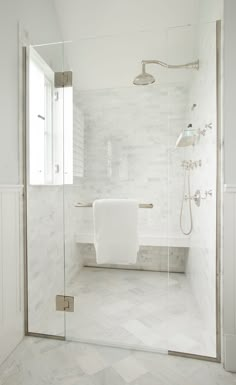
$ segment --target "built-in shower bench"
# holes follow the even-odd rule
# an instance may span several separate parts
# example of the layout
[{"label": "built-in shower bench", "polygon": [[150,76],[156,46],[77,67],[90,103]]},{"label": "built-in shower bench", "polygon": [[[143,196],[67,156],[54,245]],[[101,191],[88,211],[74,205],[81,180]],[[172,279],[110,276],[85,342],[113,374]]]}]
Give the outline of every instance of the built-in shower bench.
[{"label": "built-in shower bench", "polygon": [[[167,237],[160,237],[140,236],[139,241],[140,245],[140,249],[138,253],[137,261],[135,265],[115,265],[107,264],[98,266],[108,267],[113,268],[111,267],[130,269],[136,269],[154,271],[166,271],[184,273],[188,256],[189,244],[189,240],[190,239],[176,236]],[[83,260],[83,266],[98,267],[96,260],[96,255],[93,240],[93,234],[80,234],[76,236],[79,258]]]}]

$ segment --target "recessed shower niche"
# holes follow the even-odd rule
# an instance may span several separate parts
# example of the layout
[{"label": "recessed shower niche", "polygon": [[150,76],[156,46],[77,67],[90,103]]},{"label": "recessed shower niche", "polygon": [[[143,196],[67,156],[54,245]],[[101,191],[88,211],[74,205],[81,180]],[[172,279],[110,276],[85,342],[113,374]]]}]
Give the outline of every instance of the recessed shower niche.
[{"label": "recessed shower niche", "polygon": [[[219,23],[207,23],[166,29],[159,37],[155,32],[142,32],[129,36],[102,36],[83,38],[70,42],[30,47],[27,54],[28,70],[28,123],[26,139],[27,157],[27,193],[28,327],[28,333],[47,335],[84,342],[167,353],[180,353],[217,358],[219,343],[217,339],[217,271],[217,186],[218,164],[217,147],[219,131],[217,119],[217,48],[219,44]],[[136,263],[118,263],[114,257],[111,263],[98,263],[94,241],[94,202],[101,199],[135,199],[138,203],[138,233],[139,245]],[[60,295],[74,298],[74,311],[68,311],[69,302],[65,298],[63,311],[57,310],[55,298]],[[133,55],[127,55],[131,46]],[[201,204],[195,205],[197,198]]]}]

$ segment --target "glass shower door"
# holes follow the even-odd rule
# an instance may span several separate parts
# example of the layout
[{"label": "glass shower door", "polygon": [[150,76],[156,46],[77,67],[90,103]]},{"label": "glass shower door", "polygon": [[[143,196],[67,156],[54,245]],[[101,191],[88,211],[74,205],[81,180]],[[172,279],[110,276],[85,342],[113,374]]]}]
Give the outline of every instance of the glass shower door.
[{"label": "glass shower door", "polygon": [[[138,46],[133,42],[134,37],[126,37],[122,36],[117,39],[106,37],[82,39],[65,45],[65,55],[68,67],[73,73],[73,182],[64,186],[65,200],[65,272],[66,294],[74,297],[74,312],[66,312],[66,339],[120,347],[141,349],[167,353],[168,275],[167,215],[168,199],[168,159],[167,155],[168,135],[168,88],[165,83],[139,88],[133,84],[133,79],[140,70],[140,55],[146,56],[145,47],[156,39],[156,32],[140,34]],[[93,202],[97,199],[108,199],[111,198],[136,199],[141,206],[138,210],[139,248],[136,264],[120,264],[115,260],[109,264],[101,264],[97,262],[94,244]],[[126,52],[129,46],[136,47],[136,70],[126,70]],[[161,69],[161,74],[165,73],[166,69]]]},{"label": "glass shower door", "polygon": [[217,235],[216,231],[217,189],[218,172],[217,167],[217,148],[218,136],[217,113],[217,44],[216,23],[207,23],[197,25],[168,29],[168,59],[170,63],[184,63],[199,60],[199,69],[190,71],[185,69],[174,73],[169,70],[169,76],[171,87],[169,94],[170,113],[169,118],[169,227],[169,279],[168,350],[172,351],[216,358],[216,287]]},{"label": "glass shower door", "polygon": [[27,233],[28,309],[27,332],[31,334],[50,335],[64,337],[64,312],[56,311],[56,298],[58,294],[64,296],[64,195],[63,191],[64,169],[63,143],[64,139],[64,91],[57,83],[57,74],[64,72],[63,44],[54,44],[30,47],[27,56],[28,77],[27,86],[27,117],[28,121],[26,135],[26,195]]}]

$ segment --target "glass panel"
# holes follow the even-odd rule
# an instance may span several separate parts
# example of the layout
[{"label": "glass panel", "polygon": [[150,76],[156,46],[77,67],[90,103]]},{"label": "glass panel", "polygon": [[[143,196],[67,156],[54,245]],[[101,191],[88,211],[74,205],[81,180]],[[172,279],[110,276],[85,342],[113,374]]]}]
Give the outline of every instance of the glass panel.
[{"label": "glass panel", "polygon": [[[117,37],[115,46],[113,37],[86,39],[65,45],[66,70],[73,70],[73,94],[68,90],[65,102],[65,156],[73,154],[68,160],[68,180],[65,174],[64,202],[65,206],[65,261],[66,293],[75,297],[75,313],[66,313],[66,335],[68,339],[158,351],[176,351],[215,357],[216,353],[215,268],[216,250],[216,180],[217,176],[216,159],[216,66],[215,23],[198,26],[189,26],[169,29],[167,49],[157,60],[164,59],[170,64],[196,63],[180,69],[151,66],[149,72],[159,80],[150,86],[135,87],[132,82],[136,74],[141,72],[139,63],[135,71],[128,58],[128,47],[132,46],[140,59],[156,58],[146,48],[157,38],[151,32],[139,33],[139,45],[134,45],[138,37]],[[138,221],[140,248],[136,263],[120,265],[114,258],[107,264],[99,264],[94,245],[94,220],[92,203],[99,198],[134,198],[140,203],[153,203],[153,209],[139,209]],[[191,199],[198,189],[195,201]],[[200,195],[200,207],[196,204]],[[73,103],[73,125],[71,117]]]},{"label": "glass panel", "polygon": [[[92,39],[85,39],[65,45],[66,70],[73,70],[73,184],[65,185],[65,233],[66,293],[75,297],[75,313],[66,313],[66,335],[67,339],[93,342],[124,347],[137,347],[143,349],[167,352],[168,276],[168,246],[167,242],[168,198],[167,190],[168,172],[168,85],[166,85],[166,69],[160,68],[162,76],[152,87],[138,87],[133,85],[133,79],[141,70],[141,59],[153,58],[154,54],[146,47],[155,46],[156,33],[145,32],[133,36],[107,37]],[[121,266],[115,258],[108,264],[98,264],[94,246],[93,208],[89,207],[74,207],[78,202],[91,205],[93,201],[102,198],[128,198],[135,199],[140,203],[152,203],[154,208],[139,208],[138,219],[140,248],[136,263],[129,264],[129,254],[125,255],[126,262]],[[130,46],[138,61],[129,59]],[[154,73],[158,72],[154,67]]]},{"label": "glass panel", "polygon": [[216,209],[217,151],[216,68],[216,23],[168,29],[168,63],[182,64],[199,60],[199,70],[168,70],[170,86],[169,97],[170,112],[169,119],[169,246],[169,283],[168,346],[169,350],[206,356],[216,357]]},{"label": "glass panel", "polygon": [[64,101],[63,88],[55,88],[54,73],[63,71],[63,44],[54,44],[52,45],[30,47],[28,61],[29,59],[28,116],[29,122],[27,136],[27,227],[28,279],[28,328],[29,332],[64,336],[64,312],[56,312],[56,295],[64,295],[64,260],[63,183],[64,174],[63,169],[63,111]]}]

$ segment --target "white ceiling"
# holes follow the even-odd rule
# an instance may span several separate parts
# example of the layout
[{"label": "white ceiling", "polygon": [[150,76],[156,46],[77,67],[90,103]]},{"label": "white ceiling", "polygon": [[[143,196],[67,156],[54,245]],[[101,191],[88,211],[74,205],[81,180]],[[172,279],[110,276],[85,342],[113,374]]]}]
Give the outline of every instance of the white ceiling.
[{"label": "white ceiling", "polygon": [[199,15],[199,0],[53,0],[57,10],[63,33],[65,39],[72,40],[76,40],[80,38],[89,37],[132,33],[143,31],[152,31],[172,26],[178,26],[196,22]]}]

